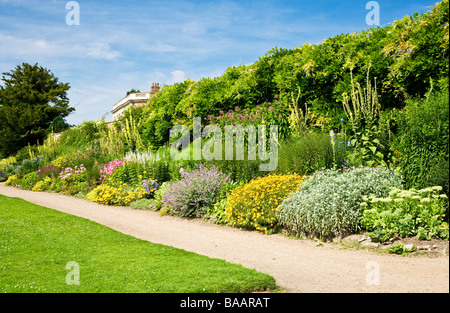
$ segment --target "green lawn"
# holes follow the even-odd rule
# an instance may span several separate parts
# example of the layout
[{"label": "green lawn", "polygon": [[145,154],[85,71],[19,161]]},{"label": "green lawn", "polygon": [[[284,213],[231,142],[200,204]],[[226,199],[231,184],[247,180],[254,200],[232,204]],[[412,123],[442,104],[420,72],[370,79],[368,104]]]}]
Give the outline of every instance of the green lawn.
[{"label": "green lawn", "polygon": [[[82,292],[86,293],[145,292],[174,293],[195,292],[246,292],[262,290],[273,290],[277,288],[273,277],[244,267],[171,247],[152,243],[123,234],[89,220],[77,217],[29,203],[21,199],[7,197],[0,195],[0,292],[38,292],[45,293]],[[79,284],[69,284],[77,281],[76,273],[79,273]],[[71,264],[77,263],[79,271]]]}]

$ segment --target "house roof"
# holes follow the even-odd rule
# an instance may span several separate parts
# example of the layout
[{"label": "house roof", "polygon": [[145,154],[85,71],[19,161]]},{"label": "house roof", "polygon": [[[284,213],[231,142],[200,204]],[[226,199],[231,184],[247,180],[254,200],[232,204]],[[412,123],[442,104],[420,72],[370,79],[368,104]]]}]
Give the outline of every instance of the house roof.
[{"label": "house roof", "polygon": [[143,93],[132,93],[123,98],[116,103],[113,107],[112,113],[114,114],[123,108],[127,107],[136,103],[142,103],[147,101],[150,97],[151,93],[149,92],[145,92]]}]

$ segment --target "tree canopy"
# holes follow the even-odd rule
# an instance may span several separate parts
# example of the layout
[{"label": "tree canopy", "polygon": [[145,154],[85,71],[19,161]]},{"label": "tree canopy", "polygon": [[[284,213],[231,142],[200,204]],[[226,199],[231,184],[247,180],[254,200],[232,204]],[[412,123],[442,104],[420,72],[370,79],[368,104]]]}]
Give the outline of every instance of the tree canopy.
[{"label": "tree canopy", "polygon": [[8,156],[13,154],[23,147],[29,144],[33,145],[44,140],[46,130],[57,117],[65,118],[75,109],[70,107],[67,92],[70,88],[69,83],[61,83],[54,75],[51,71],[36,64],[34,65],[24,63],[8,73],[4,73],[2,78],[3,86],[0,86],[0,154]]},{"label": "tree canopy", "polygon": [[[339,128],[341,118],[345,118],[343,107],[344,96],[352,92],[352,81],[363,86],[368,78],[376,86],[382,110],[386,111],[403,108],[408,99],[425,96],[433,84],[434,90],[448,90],[449,52],[449,0],[440,1],[428,12],[405,17],[386,27],[374,27],[357,33],[343,34],[328,38],[315,45],[307,44],[291,49],[273,48],[252,64],[229,67],[221,76],[210,78],[203,78],[198,81],[187,79],[183,82],[163,86],[156,96],[149,100],[149,105],[141,107],[129,112],[139,119],[139,130],[143,135],[143,143],[158,146],[162,145],[168,140],[170,127],[177,124],[191,125],[193,116],[199,116],[204,121],[213,115],[218,122],[226,113],[238,115],[244,110],[243,116],[251,110],[256,110],[259,105],[267,108],[280,106],[291,111],[291,115],[287,114],[279,114],[276,122],[278,126],[284,122],[293,124],[293,112],[301,109],[307,121],[308,128],[326,130]],[[252,120],[260,125],[265,119]]]}]

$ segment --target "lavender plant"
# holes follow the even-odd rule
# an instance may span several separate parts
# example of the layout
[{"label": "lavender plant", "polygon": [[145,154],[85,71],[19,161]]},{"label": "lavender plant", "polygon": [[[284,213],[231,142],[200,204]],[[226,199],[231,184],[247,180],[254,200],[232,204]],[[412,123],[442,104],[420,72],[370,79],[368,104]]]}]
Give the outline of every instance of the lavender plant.
[{"label": "lavender plant", "polygon": [[181,174],[182,178],[170,185],[165,193],[162,200],[163,205],[169,207],[169,213],[185,217],[197,217],[203,215],[209,209],[213,208],[216,201],[224,184],[231,182],[229,176],[219,171],[217,167],[213,166],[209,168],[201,164],[189,172],[181,168]]},{"label": "lavender plant", "polygon": [[154,196],[154,192],[156,191],[159,186],[158,182],[157,181],[152,179],[147,179],[149,180],[143,180],[142,182],[142,186],[146,193],[147,193],[146,196],[149,197],[149,198]]}]

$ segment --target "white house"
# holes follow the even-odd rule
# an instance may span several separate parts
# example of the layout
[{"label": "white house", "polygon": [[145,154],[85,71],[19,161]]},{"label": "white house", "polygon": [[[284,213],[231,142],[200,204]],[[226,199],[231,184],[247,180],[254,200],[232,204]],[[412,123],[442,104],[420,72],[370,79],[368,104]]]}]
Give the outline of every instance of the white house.
[{"label": "white house", "polygon": [[160,89],[159,83],[152,83],[151,92],[136,93],[132,93],[128,95],[120,100],[114,105],[112,112],[114,121],[121,115],[122,115],[124,111],[131,107],[136,107],[144,105],[148,102],[148,99],[152,98]]}]

